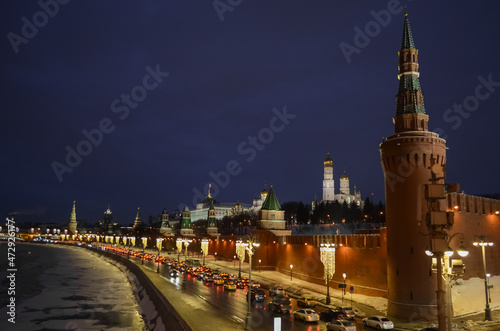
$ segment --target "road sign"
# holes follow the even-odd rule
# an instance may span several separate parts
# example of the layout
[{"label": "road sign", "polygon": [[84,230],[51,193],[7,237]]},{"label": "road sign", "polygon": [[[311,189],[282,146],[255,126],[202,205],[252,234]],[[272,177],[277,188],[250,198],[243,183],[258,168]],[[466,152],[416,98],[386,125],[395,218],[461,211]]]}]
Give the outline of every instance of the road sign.
[{"label": "road sign", "polygon": [[274,317],[274,331],[281,331],[281,317]]},{"label": "road sign", "polygon": [[353,293],[354,292],[354,288],[352,285],[350,288],[350,292]]},{"label": "road sign", "polygon": [[346,288],[346,284],[340,284],[339,283],[338,288]]}]

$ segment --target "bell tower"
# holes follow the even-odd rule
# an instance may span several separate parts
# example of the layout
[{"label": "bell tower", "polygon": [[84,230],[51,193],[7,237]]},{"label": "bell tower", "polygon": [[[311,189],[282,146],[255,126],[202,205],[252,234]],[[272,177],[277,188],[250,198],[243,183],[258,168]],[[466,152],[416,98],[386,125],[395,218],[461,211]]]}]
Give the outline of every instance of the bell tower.
[{"label": "bell tower", "polygon": [[323,199],[321,199],[325,202],[332,201],[334,200],[334,190],[333,167],[333,161],[328,152],[327,155],[324,160],[324,169],[323,192]]},{"label": "bell tower", "polygon": [[431,320],[436,318],[437,312],[436,299],[436,279],[431,270],[431,261],[425,253],[429,243],[426,216],[429,208],[426,203],[425,194],[425,185],[431,183],[430,165],[436,163],[444,167],[446,163],[446,142],[435,133],[428,131],[428,116],[425,111],[423,94],[419,83],[419,53],[415,46],[407,13],[405,13],[401,48],[399,52],[399,87],[396,97],[396,113],[393,121],[395,125],[395,134],[388,137],[380,144],[381,161],[385,179],[386,220],[387,228],[387,259],[388,315],[406,320],[417,319]]}]

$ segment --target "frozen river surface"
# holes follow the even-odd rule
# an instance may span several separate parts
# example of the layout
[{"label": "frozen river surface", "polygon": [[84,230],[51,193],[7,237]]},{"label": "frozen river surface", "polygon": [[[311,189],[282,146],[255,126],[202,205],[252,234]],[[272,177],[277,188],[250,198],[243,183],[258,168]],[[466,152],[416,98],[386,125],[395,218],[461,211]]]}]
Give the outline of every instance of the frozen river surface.
[{"label": "frozen river surface", "polygon": [[[125,276],[118,268],[99,257],[79,248],[73,247],[37,244],[17,243],[16,244],[16,262],[18,270],[16,276],[16,324],[9,323],[6,307],[8,297],[2,295],[0,299],[0,330],[146,330],[145,324],[138,312],[138,308],[130,284]],[[5,268],[0,269],[1,293],[6,295],[8,285]],[[0,244],[0,260],[7,261],[7,249],[5,244]]]}]

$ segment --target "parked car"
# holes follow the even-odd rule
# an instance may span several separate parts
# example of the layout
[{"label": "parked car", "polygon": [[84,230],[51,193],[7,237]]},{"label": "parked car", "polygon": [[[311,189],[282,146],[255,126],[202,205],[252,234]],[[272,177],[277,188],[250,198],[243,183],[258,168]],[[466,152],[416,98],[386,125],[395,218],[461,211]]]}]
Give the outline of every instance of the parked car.
[{"label": "parked car", "polygon": [[301,309],[293,312],[294,318],[295,319],[300,319],[304,321],[305,322],[315,322],[319,321],[319,314],[318,314],[312,309]]},{"label": "parked car", "polygon": [[285,296],[285,290],[282,288],[278,286],[277,286],[270,288],[269,293],[270,296]]},{"label": "parked car", "polygon": [[381,316],[372,316],[363,319],[363,325],[366,326],[373,327],[379,329],[392,329],[394,328],[394,324],[392,321],[385,317]]},{"label": "parked car", "polygon": [[346,320],[332,320],[331,322],[327,323],[327,330],[330,331],[339,331],[352,330],[356,330],[356,326],[353,325],[350,321]]},{"label": "parked car", "polygon": [[268,306],[269,310],[273,312],[282,312],[280,313],[290,312],[292,308],[291,300],[287,297],[277,297],[272,301],[268,304]]},{"label": "parked car", "polygon": [[337,309],[341,311],[346,315],[347,319],[354,319],[355,315],[355,313],[352,307],[346,306],[338,306]]},{"label": "parked car", "polygon": [[297,305],[301,307],[308,307],[313,308],[317,305],[317,301],[309,297],[302,297],[302,298],[297,300]]},{"label": "parked car", "polygon": [[330,309],[319,313],[321,314],[320,315],[320,320],[327,322],[329,322],[333,320],[343,320],[347,319],[347,316],[341,310],[335,309]]},{"label": "parked car", "polygon": [[259,289],[260,290],[252,290],[251,292],[247,292],[247,299],[249,294],[251,297],[251,301],[259,302],[264,301],[266,296],[264,291]]}]

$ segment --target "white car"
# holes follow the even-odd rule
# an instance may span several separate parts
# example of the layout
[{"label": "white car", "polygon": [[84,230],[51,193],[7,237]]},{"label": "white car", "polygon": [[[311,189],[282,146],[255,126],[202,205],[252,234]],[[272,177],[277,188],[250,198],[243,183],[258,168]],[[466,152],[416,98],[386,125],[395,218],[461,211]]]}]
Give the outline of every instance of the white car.
[{"label": "white car", "polygon": [[366,326],[375,328],[380,329],[392,329],[394,328],[394,324],[392,321],[385,317],[381,316],[371,316],[373,317],[364,318],[363,321],[363,325]]},{"label": "white car", "polygon": [[352,330],[356,330],[356,326],[353,325],[350,321],[346,320],[332,320],[332,321],[326,324],[327,328],[328,331],[339,331]]},{"label": "white car", "polygon": [[306,322],[315,322],[319,321],[320,316],[312,309],[299,309],[301,310],[294,311],[293,316],[294,314],[294,319],[300,319]]}]

